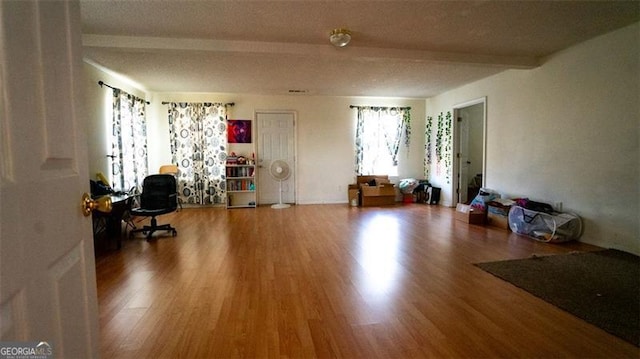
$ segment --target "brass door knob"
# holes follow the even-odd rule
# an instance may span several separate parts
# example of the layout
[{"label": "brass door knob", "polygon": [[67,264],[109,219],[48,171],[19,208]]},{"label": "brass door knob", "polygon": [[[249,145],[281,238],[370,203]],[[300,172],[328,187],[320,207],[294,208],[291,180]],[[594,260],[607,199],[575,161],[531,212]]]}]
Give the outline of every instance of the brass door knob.
[{"label": "brass door knob", "polygon": [[103,196],[96,199],[92,199],[90,195],[85,192],[82,197],[82,203],[81,203],[83,214],[84,216],[88,216],[95,210],[102,212],[107,213],[111,212],[112,208],[112,202],[110,196]]}]

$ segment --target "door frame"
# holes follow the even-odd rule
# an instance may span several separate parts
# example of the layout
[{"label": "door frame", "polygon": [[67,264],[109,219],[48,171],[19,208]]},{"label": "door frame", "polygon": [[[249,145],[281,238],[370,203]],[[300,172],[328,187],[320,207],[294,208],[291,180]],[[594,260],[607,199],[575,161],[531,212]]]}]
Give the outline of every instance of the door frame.
[{"label": "door frame", "polygon": [[487,97],[485,96],[457,104],[453,106],[453,148],[456,151],[453,153],[452,186],[452,203],[454,208],[459,202],[459,195],[458,191],[460,180],[458,176],[460,169],[460,158],[459,154],[460,142],[460,130],[458,120],[460,113],[464,108],[479,104],[483,104],[483,109],[482,113],[483,119],[482,149],[483,149],[482,162],[482,186],[486,186],[487,140]]},{"label": "door frame", "polygon": [[[294,156],[292,174],[293,172],[293,204],[298,204],[298,182],[297,159],[298,144],[297,140],[298,136],[297,131],[297,124],[298,120],[297,111],[293,110],[254,110],[255,130],[255,141],[256,159],[259,161],[261,157],[261,153],[258,153],[260,137],[260,133],[259,132],[261,127],[258,122],[259,121],[258,114],[285,114],[293,116],[293,128]],[[256,171],[257,182],[256,191],[256,205],[260,205],[259,201],[260,181],[261,183],[260,173],[263,171]],[[258,167],[259,162],[255,163]]]}]

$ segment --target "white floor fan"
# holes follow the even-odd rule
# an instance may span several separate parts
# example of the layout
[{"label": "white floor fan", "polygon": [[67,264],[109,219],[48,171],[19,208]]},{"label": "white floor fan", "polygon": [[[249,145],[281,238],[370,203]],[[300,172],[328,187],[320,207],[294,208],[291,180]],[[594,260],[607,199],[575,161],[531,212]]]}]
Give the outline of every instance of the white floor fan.
[{"label": "white floor fan", "polygon": [[287,162],[283,160],[274,160],[271,164],[269,168],[269,172],[272,177],[279,182],[279,203],[271,205],[271,208],[280,209],[289,208],[290,205],[282,202],[282,182],[290,177],[290,168]]}]

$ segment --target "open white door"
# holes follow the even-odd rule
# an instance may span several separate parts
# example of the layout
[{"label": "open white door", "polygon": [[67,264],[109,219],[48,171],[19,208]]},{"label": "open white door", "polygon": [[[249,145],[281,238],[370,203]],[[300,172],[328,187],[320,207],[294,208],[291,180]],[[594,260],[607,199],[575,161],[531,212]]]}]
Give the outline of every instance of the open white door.
[{"label": "open white door", "polygon": [[88,190],[87,147],[83,122],[81,80],[80,10],[78,1],[0,1],[0,162],[0,342],[46,342],[55,358],[97,358],[99,350],[95,272],[91,217],[84,217],[80,207],[82,193]]},{"label": "open white door", "polygon": [[458,150],[457,154],[459,170],[458,175],[458,203],[467,203],[468,197],[469,173],[471,163],[469,157],[469,118],[465,116],[460,116],[460,111],[456,109],[455,114],[459,130],[458,133],[459,135]]},{"label": "open white door", "polygon": [[454,148],[456,149],[455,162],[453,168],[453,172],[454,179],[452,188],[454,192],[453,203],[466,203],[473,199],[474,194],[468,192],[470,181],[475,181],[474,177],[479,174],[483,176],[482,184],[484,184],[484,175],[486,171],[486,108],[487,102],[486,97],[477,99],[454,106],[454,117],[456,120],[454,123]]}]

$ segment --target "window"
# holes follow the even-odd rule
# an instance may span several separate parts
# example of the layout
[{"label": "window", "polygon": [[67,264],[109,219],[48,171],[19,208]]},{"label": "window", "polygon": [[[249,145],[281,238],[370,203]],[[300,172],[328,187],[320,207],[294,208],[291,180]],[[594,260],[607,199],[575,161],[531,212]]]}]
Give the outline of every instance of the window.
[{"label": "window", "polygon": [[356,148],[356,175],[381,175],[398,176],[398,152],[403,133],[405,138],[405,145],[409,146],[410,134],[410,108],[390,107],[357,107]]}]

